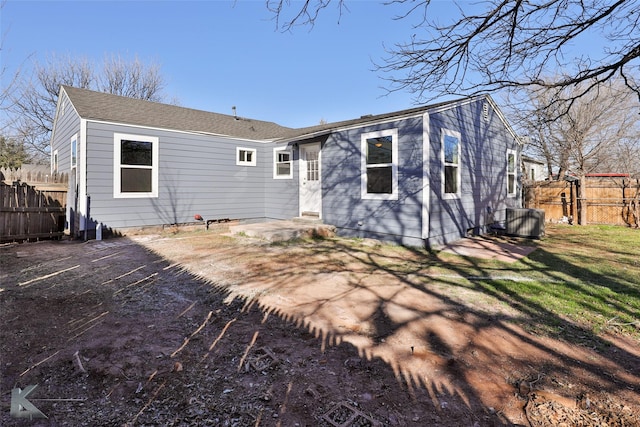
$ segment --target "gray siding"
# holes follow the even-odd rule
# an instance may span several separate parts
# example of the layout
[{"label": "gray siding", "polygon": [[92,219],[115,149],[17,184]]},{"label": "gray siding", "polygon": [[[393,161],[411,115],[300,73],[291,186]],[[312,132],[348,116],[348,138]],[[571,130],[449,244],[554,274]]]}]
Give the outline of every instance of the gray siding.
[{"label": "gray siding", "polygon": [[[416,116],[364,125],[359,128],[336,131],[321,140],[322,215],[324,222],[335,225],[343,235],[376,238],[408,245],[437,245],[458,239],[470,232],[484,232],[492,220],[504,220],[506,207],[520,207],[519,187],[515,197],[507,197],[506,178],[507,149],[519,151],[516,141],[499,114],[490,108],[488,121],[483,118],[483,98],[472,102],[455,104],[446,109],[429,111],[429,140],[423,142],[424,125],[422,111],[410,112]],[[196,213],[206,220],[227,218],[247,220],[283,219],[297,216],[299,212],[299,144],[315,141],[301,141],[291,145],[293,175],[291,179],[275,179],[273,175],[275,157],[274,148],[282,145],[192,133],[86,121],[86,172],[80,168],[79,176],[86,177],[86,189],[90,205],[90,221],[113,229],[192,222]],[[114,198],[114,132],[155,137],[159,140],[159,185],[157,198]],[[391,129],[396,129],[398,136],[398,200],[361,199],[361,134]],[[444,199],[442,192],[441,132],[444,128],[461,133],[461,196],[456,199]],[[71,135],[80,132],[80,120],[67,99],[65,115],[58,116],[51,150],[59,149],[59,171],[69,172]],[[236,166],[236,147],[254,148],[257,153],[257,166]],[[429,190],[429,224],[422,224],[423,187]],[[423,144],[428,144],[428,161],[423,165]],[[78,166],[82,166],[81,144],[78,140]],[[423,227],[428,227],[429,237],[426,243],[422,238]],[[430,182],[423,182],[425,167]]]},{"label": "gray siding", "polygon": [[[322,148],[322,180],[323,214],[324,222],[335,225],[343,235],[365,237],[372,237],[404,244],[421,244],[422,168],[422,118],[413,118],[404,120],[335,133],[330,136]],[[398,200],[362,200],[361,195],[361,135],[365,133],[398,128]]]},{"label": "gray siding", "polygon": [[[78,220],[77,211],[75,204],[77,185],[78,172],[81,165],[80,159],[81,157],[81,120],[65,93],[62,93],[58,106],[57,114],[50,144],[51,153],[50,151],[51,161],[56,150],[58,151],[58,173],[63,173],[68,175],[68,185],[67,202],[65,218],[65,230],[73,234],[77,232],[80,224]],[[75,173],[71,169],[71,138],[77,134],[78,136],[76,150],[76,166]]]},{"label": "gray siding", "polygon": [[[516,141],[495,112],[490,108],[488,122],[483,120],[482,115],[483,101],[474,102],[430,115],[430,164],[431,190],[429,210],[430,224],[429,245],[437,245],[456,240],[466,235],[469,230],[476,232],[484,232],[491,221],[491,211],[495,220],[503,220],[506,207],[519,206],[519,198],[507,197],[506,178],[507,149],[518,150]],[[459,199],[447,200],[442,197],[441,128],[461,132],[461,195]],[[518,174],[520,168],[515,167]],[[520,194],[519,188],[516,194]]]},{"label": "gray siding", "polygon": [[[90,197],[90,215],[92,220],[113,229],[165,224],[194,222],[194,214],[200,214],[205,220],[225,218],[240,219],[260,219],[268,217],[265,205],[265,176],[272,177],[273,145],[249,141],[235,140],[227,138],[89,122],[87,126],[87,192]],[[159,137],[159,190],[157,198],[113,198],[114,136],[115,132]],[[236,166],[236,147],[255,148],[257,152],[257,166]],[[287,183],[272,183],[269,179],[268,184],[272,191],[284,193],[280,187],[285,187]],[[282,209],[270,205],[270,215],[283,215]]]},{"label": "gray siding", "polygon": [[265,158],[268,163],[265,172],[265,192],[264,196],[265,210],[265,217],[268,219],[288,219],[298,216],[299,212],[299,203],[298,182],[299,178],[297,158],[298,152],[289,146],[292,156],[292,162],[293,174],[291,179],[273,179],[273,169],[275,160],[274,151],[275,147],[281,148],[288,147],[288,144],[265,144]]},{"label": "gray siding", "polygon": [[[469,232],[484,233],[492,220],[503,221],[506,207],[520,206],[519,187],[515,197],[507,197],[506,178],[507,149],[518,150],[517,142],[497,113],[490,108],[488,122],[482,116],[483,101],[481,100],[429,114],[429,159],[427,167],[429,179],[429,237],[426,242],[422,239],[423,163],[423,121],[421,116],[332,134],[322,147],[323,221],[337,226],[342,235],[377,238],[409,245],[422,245],[435,246],[460,239]],[[361,135],[368,132],[398,128],[398,200],[362,200],[361,195]],[[442,192],[441,132],[443,128],[459,132],[461,136],[461,196],[456,199],[444,199]]]},{"label": "gray siding", "polygon": [[[70,169],[70,160],[71,154],[70,145],[71,137],[78,132],[78,138],[80,137],[80,118],[64,93],[60,103],[65,103],[64,114],[59,111],[51,141],[51,156],[53,156],[54,151],[58,149],[58,171],[61,173],[69,173]],[[80,141],[78,140],[78,159],[80,154]]]}]

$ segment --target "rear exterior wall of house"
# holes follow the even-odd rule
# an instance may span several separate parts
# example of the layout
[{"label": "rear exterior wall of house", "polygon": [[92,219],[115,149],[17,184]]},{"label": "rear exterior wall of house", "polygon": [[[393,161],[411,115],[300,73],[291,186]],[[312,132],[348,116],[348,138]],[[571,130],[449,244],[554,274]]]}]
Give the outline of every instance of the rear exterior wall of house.
[{"label": "rear exterior wall of house", "polygon": [[[430,185],[429,222],[430,220],[428,246],[436,246],[456,240],[470,233],[476,234],[487,232],[491,223],[504,221],[507,207],[520,207],[520,185],[518,161],[520,149],[514,135],[508,129],[497,113],[485,102],[480,100],[430,114],[429,138],[430,148],[429,165],[431,181]],[[445,194],[443,180],[443,130],[458,132],[460,136],[459,167],[460,178],[458,195]],[[511,168],[508,173],[508,164],[511,155]]]},{"label": "rear exterior wall of house", "polygon": [[[98,222],[109,228],[117,229],[168,224],[192,223],[196,214],[202,216],[205,221],[219,219],[262,220],[269,218],[285,218],[293,216],[297,209],[297,201],[290,188],[292,180],[273,180],[273,168],[274,144],[163,130],[133,127],[103,123],[87,122],[87,192],[90,198],[90,212],[91,222]],[[114,198],[114,153],[114,135],[125,135],[157,138],[158,148],[158,197]],[[238,150],[252,153],[251,160],[241,165],[238,161]]]},{"label": "rear exterior wall of house", "polygon": [[[408,119],[392,121],[375,125],[333,133],[327,140],[322,148],[322,177],[323,217],[325,222],[336,226],[340,234],[345,236],[374,238],[409,245],[421,245],[422,169],[422,119],[418,117]],[[389,134],[391,139],[398,137],[392,144],[397,144],[397,159],[393,159],[397,168],[396,173],[392,178],[397,186],[395,197],[385,200],[367,195],[362,182],[363,174],[367,173],[363,168],[363,139]]]},{"label": "rear exterior wall of house", "polygon": [[[330,136],[322,147],[323,218],[325,222],[335,225],[343,236],[366,237],[415,246],[436,246],[457,240],[470,233],[485,233],[493,222],[504,220],[506,207],[520,207],[519,171],[517,167],[519,148],[515,138],[495,111],[483,99],[428,114],[335,133]],[[368,167],[363,163],[364,137],[392,134],[397,135],[397,157],[394,161],[397,167],[397,190],[394,196],[387,199],[365,198],[362,181]],[[458,143],[454,167],[450,167],[456,177],[455,191],[444,186],[445,168],[444,138],[446,134],[454,135]],[[507,173],[509,155],[514,168],[513,173]],[[427,148],[423,144],[424,134],[428,135]],[[427,204],[427,213],[423,213],[423,203]],[[423,191],[429,191],[426,199]]]}]

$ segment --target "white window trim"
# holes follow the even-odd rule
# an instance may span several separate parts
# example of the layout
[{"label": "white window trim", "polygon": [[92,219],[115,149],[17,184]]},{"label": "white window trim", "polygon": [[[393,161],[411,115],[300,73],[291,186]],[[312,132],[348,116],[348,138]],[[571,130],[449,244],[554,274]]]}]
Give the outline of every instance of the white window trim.
[{"label": "white window trim", "polygon": [[[461,154],[461,149],[462,141],[460,132],[459,132],[442,128],[441,131],[441,166],[442,164],[441,173],[441,193],[443,199],[459,199],[461,196],[461,189],[462,185],[461,178],[461,165],[462,161]],[[445,193],[445,166],[449,165],[445,162],[445,136],[451,136],[458,139],[458,164],[451,164],[457,166],[457,189],[456,193]]]},{"label": "white window trim", "polygon": [[[361,199],[376,200],[398,200],[398,128],[366,133],[361,135]],[[372,167],[387,167],[390,165],[392,169],[392,193],[367,193],[367,139],[385,137],[392,136],[392,164],[380,164]]]},{"label": "white window trim", "polygon": [[[114,133],[114,192],[113,194],[114,198],[158,198],[158,193],[159,147],[159,138],[150,136]],[[144,193],[140,192],[130,193],[120,191],[121,187],[121,176],[120,172],[121,166],[121,140],[129,140],[152,143],[152,165],[150,168],[152,171],[152,191]],[[150,167],[140,167],[145,169]]]},{"label": "white window trim", "polygon": [[[253,148],[237,147],[236,148],[236,165],[241,166],[256,166],[257,162],[256,163],[257,157],[257,150]],[[241,161],[240,158],[240,152],[243,151],[252,152],[252,159],[250,162],[246,161]]]},{"label": "white window trim", "polygon": [[[292,150],[287,147],[278,147],[273,149],[273,179],[293,179],[293,154]],[[289,174],[283,175],[277,173],[278,159],[278,152],[285,152],[289,154],[289,158],[290,168]]]},{"label": "white window trim", "polygon": [[[516,151],[508,148],[506,155],[506,181],[507,197],[515,197],[517,194],[518,183],[517,178],[518,164],[518,160]],[[514,160],[514,171],[509,173],[509,156],[513,154]],[[513,175],[514,179],[513,192],[509,192],[509,175]]]},{"label": "white window trim", "polygon": [[[77,167],[78,144],[78,135],[77,133],[71,138],[70,143],[70,168],[72,169]],[[74,148],[75,150],[75,159],[74,156]]]}]

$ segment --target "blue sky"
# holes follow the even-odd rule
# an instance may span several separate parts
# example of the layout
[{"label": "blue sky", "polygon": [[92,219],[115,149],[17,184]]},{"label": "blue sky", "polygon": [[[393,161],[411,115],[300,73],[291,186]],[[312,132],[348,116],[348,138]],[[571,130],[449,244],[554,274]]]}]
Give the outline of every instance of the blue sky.
[{"label": "blue sky", "polygon": [[[345,0],[349,10],[339,15],[335,0],[325,9],[314,27],[297,27],[291,32],[279,32],[264,0],[142,1],[47,1],[7,0],[0,12],[2,47],[0,61],[5,81],[19,69],[28,75],[33,60],[44,63],[49,55],[84,57],[99,65],[106,56],[117,55],[130,60],[136,57],[159,64],[166,83],[165,94],[168,102],[176,101],[182,106],[232,115],[232,106],[236,106],[239,115],[269,121],[292,127],[312,126],[323,120],[330,122],[355,118],[368,114],[386,113],[415,106],[412,94],[405,91],[389,93],[383,87],[389,87],[375,67],[386,56],[385,49],[406,41],[416,32],[420,12],[401,20],[394,18],[407,12],[412,5],[385,5],[381,0]],[[568,44],[570,58],[581,54],[596,55],[606,43],[600,35],[586,34]],[[457,8],[451,0],[434,0],[429,8],[429,18],[444,22],[459,17]],[[287,14],[297,12],[302,4],[299,0],[291,0]],[[467,11],[478,3],[474,0],[458,0]]]},{"label": "blue sky", "polygon": [[[412,31],[412,20],[393,20],[399,10],[374,1],[348,1],[348,9],[340,17],[334,5],[326,9],[314,27],[301,27],[286,33],[276,31],[273,16],[267,9],[264,1],[30,1],[9,0],[2,9],[2,66],[7,68],[5,78],[18,68],[28,73],[32,59],[42,62],[51,54],[87,57],[99,64],[106,55],[117,54],[129,59],[134,58],[159,63],[167,84],[164,92],[168,100],[176,99],[181,106],[229,114],[235,104],[239,115],[269,121],[292,127],[314,126],[322,119],[330,122],[413,107],[411,93],[401,92],[386,95],[381,73],[374,70],[374,63],[385,55],[384,46],[407,40]],[[432,11],[445,14],[452,4],[441,0]],[[292,0],[291,11],[297,11],[300,4]]]}]

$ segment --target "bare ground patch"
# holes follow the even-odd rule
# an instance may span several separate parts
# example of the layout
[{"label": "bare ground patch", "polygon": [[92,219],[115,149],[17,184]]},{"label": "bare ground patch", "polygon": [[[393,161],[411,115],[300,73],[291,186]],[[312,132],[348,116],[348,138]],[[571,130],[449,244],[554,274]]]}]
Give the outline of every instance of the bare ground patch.
[{"label": "bare ground patch", "polygon": [[[607,344],[597,350],[528,332],[511,322],[520,312],[485,294],[456,285],[463,278],[439,274],[435,258],[391,247],[376,247],[365,242],[333,240],[274,245],[250,239],[236,239],[213,233],[187,233],[174,236],[149,236],[84,243],[41,243],[8,246],[0,249],[0,405],[0,425],[196,425],[233,426],[438,425],[442,426],[541,425],[638,425],[640,345],[626,336],[587,337]],[[45,420],[19,420],[9,414],[11,389],[38,383],[32,402],[49,417]]]}]

